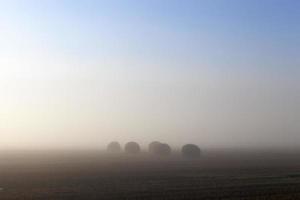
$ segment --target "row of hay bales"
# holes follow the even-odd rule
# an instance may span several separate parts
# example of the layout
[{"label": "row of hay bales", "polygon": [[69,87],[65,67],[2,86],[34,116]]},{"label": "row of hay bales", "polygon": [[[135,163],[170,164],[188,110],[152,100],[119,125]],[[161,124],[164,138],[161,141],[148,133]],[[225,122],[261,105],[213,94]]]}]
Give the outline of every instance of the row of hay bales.
[{"label": "row of hay bales", "polygon": [[[170,146],[168,144],[159,142],[158,141],[154,141],[149,144],[148,150],[150,154],[156,155],[167,156],[171,154],[172,150]],[[186,144],[181,148],[181,152],[183,156],[188,157],[199,157],[201,152],[199,147],[197,145],[193,144]],[[137,154],[141,152],[141,149],[139,144],[135,142],[129,142],[125,144],[124,151],[129,154]],[[114,142],[109,143],[107,147],[107,151],[111,153],[119,153],[123,151],[119,142],[114,141]]]}]

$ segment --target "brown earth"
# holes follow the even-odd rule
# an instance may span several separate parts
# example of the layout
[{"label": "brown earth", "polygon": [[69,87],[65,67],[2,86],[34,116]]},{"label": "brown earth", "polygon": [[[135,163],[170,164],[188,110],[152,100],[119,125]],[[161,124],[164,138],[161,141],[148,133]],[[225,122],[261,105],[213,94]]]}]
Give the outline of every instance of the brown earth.
[{"label": "brown earth", "polygon": [[238,153],[234,151],[219,151],[205,151],[201,158],[192,160],[183,158],[175,152],[171,157],[154,157],[145,153],[133,156],[123,155],[108,155],[100,151],[19,151],[15,152],[9,151],[0,152],[0,200],[25,200],[36,199],[41,200],[112,199],[250,199],[300,199],[300,154],[292,152],[277,152],[243,151]]}]

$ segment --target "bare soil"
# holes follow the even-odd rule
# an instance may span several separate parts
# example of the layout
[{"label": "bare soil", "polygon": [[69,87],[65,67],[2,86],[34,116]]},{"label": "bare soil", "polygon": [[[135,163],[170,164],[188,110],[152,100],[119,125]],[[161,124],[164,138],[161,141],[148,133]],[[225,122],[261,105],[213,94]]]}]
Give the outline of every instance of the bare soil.
[{"label": "bare soil", "polygon": [[143,153],[139,155],[110,155],[100,151],[6,151],[0,152],[0,200],[61,200],[118,199],[231,199],[284,199],[300,199],[300,153],[294,152],[280,152],[244,151],[239,152],[220,150],[203,152],[201,159],[186,159],[175,153],[169,157],[156,157]]}]

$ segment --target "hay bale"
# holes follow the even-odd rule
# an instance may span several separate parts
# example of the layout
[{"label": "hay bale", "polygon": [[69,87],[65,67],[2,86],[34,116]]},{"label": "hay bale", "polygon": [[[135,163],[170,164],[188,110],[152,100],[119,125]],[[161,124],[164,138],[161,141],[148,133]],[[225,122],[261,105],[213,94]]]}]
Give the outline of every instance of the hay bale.
[{"label": "hay bale", "polygon": [[159,144],[156,148],[155,152],[157,155],[166,156],[171,154],[171,148],[168,144],[164,143],[160,143],[162,144]]},{"label": "hay bale", "polygon": [[154,141],[150,143],[149,146],[148,151],[149,149],[149,153],[155,154],[155,152],[157,148],[161,143],[157,141]]},{"label": "hay bale", "polygon": [[114,142],[109,143],[107,147],[107,152],[114,153],[120,153],[122,151],[120,143],[116,141],[112,141]]},{"label": "hay bale", "polygon": [[195,158],[200,157],[201,150],[200,149],[197,145],[193,144],[187,144],[183,146],[181,151],[183,156],[186,157],[191,158]]},{"label": "hay bale", "polygon": [[131,154],[135,154],[140,153],[141,150],[139,144],[135,142],[128,142],[125,146],[125,152]]}]

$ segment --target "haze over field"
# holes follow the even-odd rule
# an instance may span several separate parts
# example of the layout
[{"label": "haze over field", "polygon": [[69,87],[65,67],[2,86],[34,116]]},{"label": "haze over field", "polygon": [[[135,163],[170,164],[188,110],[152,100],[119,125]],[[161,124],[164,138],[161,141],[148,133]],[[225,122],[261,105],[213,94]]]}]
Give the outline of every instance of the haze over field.
[{"label": "haze over field", "polygon": [[50,0],[6,1],[0,0],[0,148],[96,148],[116,139],[122,143],[133,140],[143,144],[156,140],[167,142],[172,145],[180,145],[192,142],[204,147],[259,147],[292,148],[300,145],[300,12],[300,1],[294,0],[221,0],[181,1],[177,0],[159,1],[120,1],[111,0],[103,1],[73,1],[69,0],[55,1]]}]

